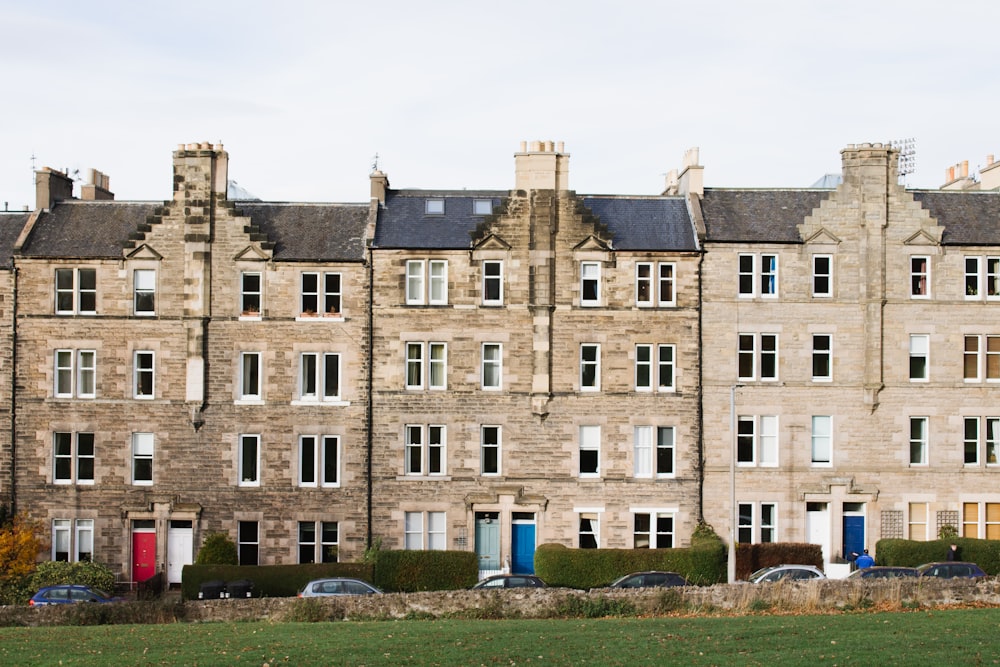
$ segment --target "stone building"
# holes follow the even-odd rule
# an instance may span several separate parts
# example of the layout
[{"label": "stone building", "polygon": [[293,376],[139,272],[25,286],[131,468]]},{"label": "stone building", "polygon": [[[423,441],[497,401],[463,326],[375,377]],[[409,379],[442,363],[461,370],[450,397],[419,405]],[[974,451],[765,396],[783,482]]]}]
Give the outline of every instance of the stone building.
[{"label": "stone building", "polygon": [[393,190],[380,170],[370,174],[371,201],[354,204],[267,203],[228,195],[228,155],[220,144],[183,144],[173,154],[173,196],[162,202],[118,202],[99,171],[74,199],[71,179],[50,169],[39,172],[35,212],[0,214],[0,496],[50,529],[51,558],[108,562],[131,582],[162,572],[174,583],[209,532],[223,531],[238,543],[241,562],[266,564],[360,559],[366,547],[472,550],[483,571],[531,571],[535,546],[549,541],[576,548],[657,548],[686,546],[700,519],[739,542],[808,541],[822,545],[829,565],[885,536],[932,540],[945,525],[973,537],[1000,538],[1000,494],[994,491],[1000,451],[1000,412],[994,407],[1000,374],[1000,192],[965,189],[918,191],[898,185],[896,150],[876,143],[845,148],[842,183],[834,189],[706,189],[696,149],[659,196],[584,195],[570,189],[569,157],[561,144],[534,142],[515,153],[513,188],[493,190]]}]

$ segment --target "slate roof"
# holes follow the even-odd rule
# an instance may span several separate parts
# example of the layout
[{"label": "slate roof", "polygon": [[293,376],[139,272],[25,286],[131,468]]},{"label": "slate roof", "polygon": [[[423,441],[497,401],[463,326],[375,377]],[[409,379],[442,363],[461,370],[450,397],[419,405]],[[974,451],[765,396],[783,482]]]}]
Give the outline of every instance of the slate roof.
[{"label": "slate roof", "polygon": [[[385,249],[469,249],[474,230],[483,220],[485,216],[473,214],[473,202],[477,199],[491,199],[495,211],[507,195],[507,191],[474,191],[390,190],[386,195],[385,204],[380,207],[373,246]],[[444,214],[426,214],[425,204],[428,199],[444,199]]]},{"label": "slate roof", "polygon": [[0,214],[0,268],[4,269],[8,269],[12,268],[12,253],[14,245],[30,216],[30,212],[9,213],[5,212]]},{"label": "slate roof", "polygon": [[706,188],[702,204],[707,242],[788,243],[802,243],[797,226],[819,206],[821,201],[832,195],[832,190],[725,190]]},{"label": "slate roof", "polygon": [[650,251],[698,251],[698,244],[685,200],[678,197],[643,197],[583,196],[583,202],[608,230],[613,235],[613,248],[617,250]]},{"label": "slate roof", "polygon": [[[369,209],[368,204],[303,204],[238,202],[237,213],[251,218],[251,222],[274,244],[273,252],[276,261],[363,261],[365,252],[363,235]],[[163,202],[82,201],[61,201],[50,211],[41,213],[22,252],[26,257],[103,258],[120,258],[123,247]]]},{"label": "slate roof", "polygon": [[944,228],[942,239],[942,245],[1000,245],[1000,192],[992,191],[981,192],[971,191],[912,191],[913,196]]}]

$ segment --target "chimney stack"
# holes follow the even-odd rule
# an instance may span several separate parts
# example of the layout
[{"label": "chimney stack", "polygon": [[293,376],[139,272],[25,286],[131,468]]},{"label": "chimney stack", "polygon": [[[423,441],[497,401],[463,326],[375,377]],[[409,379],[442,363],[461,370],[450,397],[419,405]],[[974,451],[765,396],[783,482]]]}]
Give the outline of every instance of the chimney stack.
[{"label": "chimney stack", "polygon": [[370,195],[372,200],[377,200],[380,205],[385,203],[387,190],[389,189],[389,181],[387,175],[380,170],[377,169],[370,174]]},{"label": "chimney stack", "polygon": [[704,195],[703,173],[704,167],[699,164],[700,160],[700,151],[698,147],[694,147],[689,149],[685,152],[680,173],[678,179],[678,187],[679,193],[684,195],[693,194],[700,196]]},{"label": "chimney stack", "polygon": [[564,142],[534,141],[528,146],[527,142],[521,141],[519,153],[515,153],[515,190],[553,190],[560,191],[569,189],[569,154],[564,153]]},{"label": "chimney stack", "polygon": [[67,174],[44,166],[42,169],[36,172],[36,210],[51,209],[56,202],[61,200],[72,199],[73,181]]},{"label": "chimney stack", "polygon": [[114,195],[109,189],[109,177],[105,174],[95,169],[88,169],[88,181],[81,188],[81,199],[87,201],[105,201],[114,199]]},{"label": "chimney stack", "polygon": [[[174,177],[174,201],[207,202],[214,196],[224,199],[227,197],[228,183],[228,154],[221,143],[200,142],[200,143],[179,144],[173,155]],[[205,205],[203,202],[195,205]]]}]

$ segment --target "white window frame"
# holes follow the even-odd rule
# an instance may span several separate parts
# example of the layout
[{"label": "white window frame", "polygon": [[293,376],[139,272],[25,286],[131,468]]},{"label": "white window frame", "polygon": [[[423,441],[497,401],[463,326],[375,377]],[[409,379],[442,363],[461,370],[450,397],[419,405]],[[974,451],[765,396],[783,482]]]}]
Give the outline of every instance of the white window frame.
[{"label": "white window frame", "polygon": [[447,386],[447,344],[443,342],[433,342],[409,341],[404,344],[404,352],[406,356],[404,368],[404,385],[406,390],[423,390],[426,386],[427,390],[445,390]]},{"label": "white window frame", "polygon": [[404,550],[445,550],[447,546],[447,522],[446,513],[442,511],[414,512],[404,512]]},{"label": "white window frame", "polygon": [[[502,306],[504,303],[504,264],[502,260],[483,260],[482,265],[482,305],[487,306]],[[491,298],[491,292],[495,293]]]},{"label": "white window frame", "polygon": [[676,389],[676,346],[672,344],[662,344],[657,346],[657,359],[656,388],[658,392],[674,392]]},{"label": "white window frame", "polygon": [[261,483],[261,468],[260,464],[261,456],[261,434],[240,434],[238,438],[237,457],[237,485],[241,487],[259,487]]},{"label": "white window frame", "polygon": [[[825,254],[816,254],[812,256],[812,296],[815,298],[829,298],[833,296],[833,255]],[[820,264],[826,262],[826,267],[821,267]]]},{"label": "white window frame", "polygon": [[652,351],[654,346],[651,344],[637,344],[635,355],[635,387],[636,391],[649,392],[653,391],[653,368]]},{"label": "white window frame", "polygon": [[[584,343],[580,345],[580,374],[579,379],[580,391],[584,392],[595,391],[600,391],[601,385],[601,345],[596,343]],[[593,370],[593,379],[588,385],[587,381],[588,371]],[[588,359],[588,351],[594,351],[594,359]]]},{"label": "white window frame", "polygon": [[[131,484],[137,486],[151,486],[154,482],[155,444],[154,434],[147,432],[132,432],[131,459]],[[139,464],[145,467],[148,463],[149,472],[148,479],[144,475],[140,476]]]},{"label": "white window frame", "polygon": [[[502,427],[498,425],[481,425],[480,430],[480,474],[483,476],[498,476],[502,474]],[[490,458],[495,459],[495,469],[487,469],[487,464]],[[495,442],[488,442],[487,433],[495,433]]]},{"label": "white window frame", "polygon": [[779,442],[778,415],[740,415],[737,420],[737,455],[736,465],[740,467],[778,467]]},{"label": "white window frame", "polygon": [[811,419],[811,466],[816,467],[831,467],[833,456],[833,417],[829,415],[813,415]]},{"label": "white window frame", "polygon": [[[597,478],[601,477],[601,429],[599,425],[581,425],[579,428],[579,457],[578,474],[580,478]],[[585,453],[589,456],[597,457],[592,470],[584,471],[584,459]]]},{"label": "white window frame", "polygon": [[[578,518],[578,525],[577,540],[579,549],[595,549],[600,548],[600,516],[601,512],[597,511],[581,510],[577,510]],[[592,543],[585,543],[585,536],[589,537]]]},{"label": "white window frame", "polygon": [[[337,521],[299,521],[296,526],[297,540],[297,560],[298,564],[319,563],[335,563],[339,561],[339,526]],[[333,526],[333,539],[329,539],[327,530],[329,526]],[[311,547],[312,553],[304,558],[303,556],[308,553],[307,547]],[[326,559],[327,552],[332,554],[332,559]]]},{"label": "white window frame", "polygon": [[[737,358],[737,374],[739,380],[744,381],[776,382],[778,380],[780,359],[778,333],[744,333],[737,334],[738,343]],[[766,376],[762,375],[766,357],[773,357],[774,374]],[[742,373],[742,366],[741,361],[749,357],[751,361],[751,371],[749,375]],[[764,347],[766,342],[773,342],[773,348],[765,351]],[[745,346],[749,341],[750,347]]]},{"label": "white window frame", "polygon": [[908,503],[907,514],[907,532],[906,539],[917,541],[927,541],[929,538],[929,531],[930,519],[929,515],[930,509],[929,503],[923,502]]},{"label": "white window frame", "polygon": [[[240,296],[240,308],[241,316],[250,319],[261,319],[263,310],[263,273],[260,271],[242,271],[240,274],[239,292]],[[249,283],[255,277],[257,281],[256,289]]]},{"label": "white window frame", "polygon": [[503,374],[503,347],[502,343],[488,342],[481,345],[481,389],[489,391],[502,390],[503,384],[502,380]]},{"label": "white window frame", "polygon": [[448,301],[448,261],[443,259],[406,260],[405,293],[405,300],[407,305],[446,305]]},{"label": "white window frame", "polygon": [[[931,269],[930,256],[920,255],[913,255],[909,257],[910,279],[910,297],[913,299],[929,299],[931,296]],[[919,263],[923,264],[922,268]]]},{"label": "white window frame", "polygon": [[[833,338],[833,334],[812,334],[812,382],[832,382],[833,355],[832,344]],[[817,373],[817,364],[825,364],[826,368],[826,374]]]},{"label": "white window frame", "polygon": [[[637,478],[652,479],[667,479],[676,477],[676,428],[672,426],[661,426],[644,425],[634,427],[633,462],[633,476]],[[661,471],[660,462],[667,460],[668,471]]]},{"label": "white window frame", "polygon": [[[135,350],[133,354],[133,398],[141,400],[150,400],[155,398],[155,352],[150,350]],[[148,378],[149,393],[142,392],[142,387],[145,385],[144,378]]]},{"label": "white window frame", "polygon": [[912,467],[924,467],[928,466],[929,452],[929,418],[925,416],[911,416],[909,420],[909,465]]},{"label": "white window frame", "polygon": [[[94,533],[95,523],[94,519],[60,519],[52,520],[52,529],[51,560],[56,561],[64,560],[58,556],[61,552],[65,554],[65,562],[93,562],[94,550]],[[64,547],[66,551],[62,551],[60,547]],[[85,550],[89,546],[89,551]]]},{"label": "white window frame", "polygon": [[661,307],[672,307],[676,305],[677,294],[676,291],[676,263],[672,262],[662,262],[657,264],[657,293],[658,305]]},{"label": "white window frame", "polygon": [[738,507],[738,543],[749,544],[771,543],[777,541],[777,503],[771,502],[739,502]]},{"label": "white window frame", "polygon": [[[242,351],[240,355],[239,378],[239,401],[262,401],[263,371],[263,354],[259,351]],[[253,372],[257,376],[254,382]]]},{"label": "white window frame", "polygon": [[493,214],[493,200],[491,199],[477,198],[473,200],[473,215],[478,216],[485,216]]},{"label": "white window frame", "polygon": [[[652,549],[663,548],[673,548],[675,541],[677,528],[676,523],[676,512],[650,509],[631,509],[633,549],[648,548]],[[660,531],[658,522],[661,518],[670,520],[671,525],[669,531]],[[644,531],[639,531],[639,517],[646,517],[649,523],[648,529]],[[640,536],[644,539],[646,545],[640,545]],[[660,542],[669,542],[664,544]]]},{"label": "white window frame", "polygon": [[[239,565],[259,565],[260,561],[260,522],[251,520],[241,520],[237,522],[237,542]],[[249,530],[244,530],[244,526],[248,529],[253,526],[253,536],[247,534]],[[249,557],[252,553],[253,556],[252,563]]]},{"label": "white window frame", "polygon": [[963,420],[964,427],[963,431],[964,465],[968,467],[979,467],[985,463],[986,468],[1000,466],[1000,416],[966,416]]},{"label": "white window frame", "polygon": [[738,298],[755,298],[772,299],[778,297],[779,290],[778,255],[774,253],[740,253],[737,258],[738,286]]},{"label": "white window frame", "polygon": [[[94,432],[66,432],[58,431],[53,433],[53,469],[52,478],[53,484],[68,485],[94,485],[96,472],[96,448]],[[60,474],[60,463],[68,469],[68,474]],[[89,476],[84,475],[83,470],[85,466],[90,468]],[[85,443],[81,446],[81,435]],[[66,448],[61,450],[61,445]]]},{"label": "white window frame", "polygon": [[[156,293],[157,273],[155,269],[135,269],[133,272],[133,286],[134,292],[133,311],[136,316],[154,316],[156,313]],[[149,302],[147,307],[146,301]]]},{"label": "white window frame", "polygon": [[[341,486],[341,439],[339,435],[323,434],[303,434],[299,436],[298,455],[298,483],[299,487],[318,488],[337,488]],[[331,456],[333,460],[331,465]]]},{"label": "white window frame", "polygon": [[[602,289],[601,272],[601,263],[594,261],[582,261],[580,264],[580,307],[597,307],[601,305],[601,295]],[[594,296],[589,299],[586,295],[592,291]]]},{"label": "white window frame", "polygon": [[[908,376],[910,382],[918,382],[925,383],[929,381],[930,358],[929,360],[930,337],[929,334],[910,334],[909,339],[909,353]],[[914,373],[919,369],[914,365],[922,363],[922,373]]]},{"label": "white window frame", "polygon": [[58,398],[96,398],[96,350],[88,349],[75,350],[71,349],[55,349],[53,357],[55,370],[54,375],[54,396]]},{"label": "white window frame", "polygon": [[425,200],[425,215],[436,216],[441,216],[445,214],[445,198],[435,197],[437,198],[429,198]]},{"label": "white window frame", "polygon": [[330,402],[338,403],[342,401],[341,360],[341,353],[327,352],[311,352],[300,352],[299,365],[299,400],[303,402],[315,403]]},{"label": "white window frame", "polygon": [[[297,319],[312,320],[311,315],[337,318],[341,316],[343,308],[342,297],[342,274],[338,272],[303,271],[300,276],[300,313],[308,316]],[[312,286],[306,283],[313,282]]]},{"label": "white window frame", "polygon": [[[58,315],[95,314],[97,297],[96,280],[97,276],[95,268],[72,268],[64,267],[55,269],[54,278],[55,297],[54,312]],[[60,297],[68,295],[71,302],[69,308],[63,307]],[[84,276],[90,278],[86,282],[93,282],[93,287],[84,286]],[[85,304],[89,301],[93,301],[93,308],[88,308]],[[69,279],[69,284],[64,283],[67,275]]]},{"label": "white window frame", "polygon": [[635,298],[636,306],[641,307],[652,307],[654,303],[654,289],[653,266],[653,262],[637,262],[635,266],[636,270],[635,283]]},{"label": "white window frame", "polygon": [[404,429],[404,475],[411,476],[442,476],[446,474],[447,435],[445,425],[437,424],[405,424]]},{"label": "white window frame", "polygon": [[425,260],[407,260],[405,265],[406,269],[405,282],[405,300],[407,305],[423,305],[425,302],[425,287],[424,274]]},{"label": "white window frame", "polygon": [[[979,382],[995,383],[1000,382],[1000,335],[986,334],[968,334],[964,336],[963,359],[963,380],[968,383]],[[970,369],[974,369],[976,373],[975,377],[969,375]]]}]

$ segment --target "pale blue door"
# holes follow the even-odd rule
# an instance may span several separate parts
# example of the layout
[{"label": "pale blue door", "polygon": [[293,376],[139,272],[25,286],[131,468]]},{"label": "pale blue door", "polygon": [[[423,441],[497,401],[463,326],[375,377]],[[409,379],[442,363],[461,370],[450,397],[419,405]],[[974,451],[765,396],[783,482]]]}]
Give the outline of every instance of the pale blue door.
[{"label": "pale blue door", "polygon": [[500,558],[500,529],[499,522],[492,517],[482,518],[477,517],[476,522],[475,545],[476,553],[479,559],[479,567],[480,571],[489,570],[499,571],[501,567]]}]

